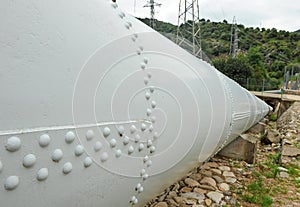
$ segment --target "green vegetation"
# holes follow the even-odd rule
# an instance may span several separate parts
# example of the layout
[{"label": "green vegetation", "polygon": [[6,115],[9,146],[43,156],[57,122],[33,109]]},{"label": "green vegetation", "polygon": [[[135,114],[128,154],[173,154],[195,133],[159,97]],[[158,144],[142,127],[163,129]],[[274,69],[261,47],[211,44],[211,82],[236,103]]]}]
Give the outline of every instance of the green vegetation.
[{"label": "green vegetation", "polygon": [[277,114],[276,113],[272,113],[269,117],[269,120],[274,122],[277,121]]},{"label": "green vegetation", "polygon": [[[289,32],[281,30],[271,29],[246,27],[242,25],[237,25],[239,30],[239,55],[235,58],[228,54],[230,50],[231,26],[233,26],[226,21],[220,22],[211,22],[210,20],[200,19],[201,26],[202,48],[206,55],[211,59],[214,66],[223,73],[236,81],[245,87],[251,90],[261,90],[262,85],[264,85],[265,90],[279,89],[281,85],[285,69],[290,69],[293,67],[295,72],[300,72],[300,33],[296,32]],[[170,33],[176,36],[177,26],[165,22],[157,21],[156,26],[156,30],[164,34]],[[191,41],[190,34],[186,32],[183,34],[185,38]],[[149,25],[149,19],[142,19],[140,20]],[[188,24],[180,26],[183,28],[190,29]]]}]

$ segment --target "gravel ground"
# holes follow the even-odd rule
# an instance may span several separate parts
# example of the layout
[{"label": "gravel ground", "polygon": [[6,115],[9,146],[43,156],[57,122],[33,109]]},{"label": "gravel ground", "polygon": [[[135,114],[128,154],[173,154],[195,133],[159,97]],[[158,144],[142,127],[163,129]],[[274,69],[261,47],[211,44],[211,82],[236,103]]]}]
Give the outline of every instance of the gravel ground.
[{"label": "gravel ground", "polygon": [[145,207],[183,207],[190,206],[194,207],[211,206],[282,206],[290,207],[295,206],[300,206],[300,103],[296,102],[279,118],[277,122],[269,122],[266,127],[267,134],[250,134],[259,140],[257,150],[255,164],[249,164],[245,162],[217,156],[213,158],[203,165],[196,168],[181,180],[168,187],[165,191],[149,202]]}]

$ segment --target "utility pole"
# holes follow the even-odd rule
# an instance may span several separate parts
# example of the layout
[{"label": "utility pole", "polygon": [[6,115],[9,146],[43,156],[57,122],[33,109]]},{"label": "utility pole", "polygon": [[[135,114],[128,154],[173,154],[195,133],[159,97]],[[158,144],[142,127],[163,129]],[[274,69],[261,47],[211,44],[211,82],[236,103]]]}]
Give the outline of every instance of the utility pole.
[{"label": "utility pole", "polygon": [[162,4],[158,3],[153,0],[151,0],[143,7],[150,7],[150,28],[151,26],[154,30],[155,26],[155,7],[158,6],[160,7]]},{"label": "utility pole", "polygon": [[[179,5],[178,22],[177,33],[176,42],[180,47],[184,42],[185,38],[184,34],[188,33],[189,37],[187,37],[192,43],[191,48],[192,46],[192,54],[202,59],[203,59],[202,54],[200,27],[200,16],[199,5],[198,0],[179,0]],[[188,26],[192,29],[188,30],[186,26]],[[185,26],[183,29],[183,25]]]},{"label": "utility pole", "polygon": [[238,36],[239,28],[238,30],[236,19],[234,15],[231,29],[231,33],[230,48],[230,53],[229,53],[231,56],[231,53],[234,59],[237,55],[238,53],[238,43],[239,41]]}]

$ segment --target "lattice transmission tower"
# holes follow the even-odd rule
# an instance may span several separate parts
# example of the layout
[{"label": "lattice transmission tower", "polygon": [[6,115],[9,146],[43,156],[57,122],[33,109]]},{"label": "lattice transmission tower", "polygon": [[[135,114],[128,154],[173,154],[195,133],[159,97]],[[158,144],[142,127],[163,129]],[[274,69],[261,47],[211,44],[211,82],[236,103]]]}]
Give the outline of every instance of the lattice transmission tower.
[{"label": "lattice transmission tower", "polygon": [[151,0],[143,7],[150,7],[150,28],[151,26],[154,30],[155,26],[155,7],[159,6],[157,7],[159,7],[163,4],[158,3],[153,0]]},{"label": "lattice transmission tower", "polygon": [[238,42],[239,44],[238,34],[239,30],[237,26],[237,22],[235,17],[234,15],[231,29],[231,35],[230,46],[230,50],[229,54],[231,55],[235,58],[237,56],[238,52]]},{"label": "lattice transmission tower", "polygon": [[179,0],[179,4],[178,23],[177,32],[176,43],[180,46],[186,47],[188,46],[183,46],[183,44],[187,44],[185,41],[186,37],[190,42],[191,40],[191,45],[189,45],[190,49],[186,49],[188,50],[194,55],[202,59],[203,59],[201,43],[200,16],[199,4],[198,0]]}]

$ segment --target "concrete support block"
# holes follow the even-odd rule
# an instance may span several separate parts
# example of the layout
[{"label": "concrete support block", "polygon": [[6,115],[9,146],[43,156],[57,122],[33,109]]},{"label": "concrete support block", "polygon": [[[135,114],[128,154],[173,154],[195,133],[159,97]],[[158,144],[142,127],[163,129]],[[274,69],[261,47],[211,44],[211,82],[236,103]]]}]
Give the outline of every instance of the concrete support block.
[{"label": "concrete support block", "polygon": [[257,142],[258,142],[257,138],[247,134],[242,134],[244,135],[241,135],[221,150],[218,154],[218,155],[235,159],[239,160],[243,160],[251,164],[255,162],[256,151],[257,147]]},{"label": "concrete support block", "polygon": [[258,123],[249,129],[247,132],[257,134],[263,134],[265,133],[266,125],[265,123],[261,122]]}]

